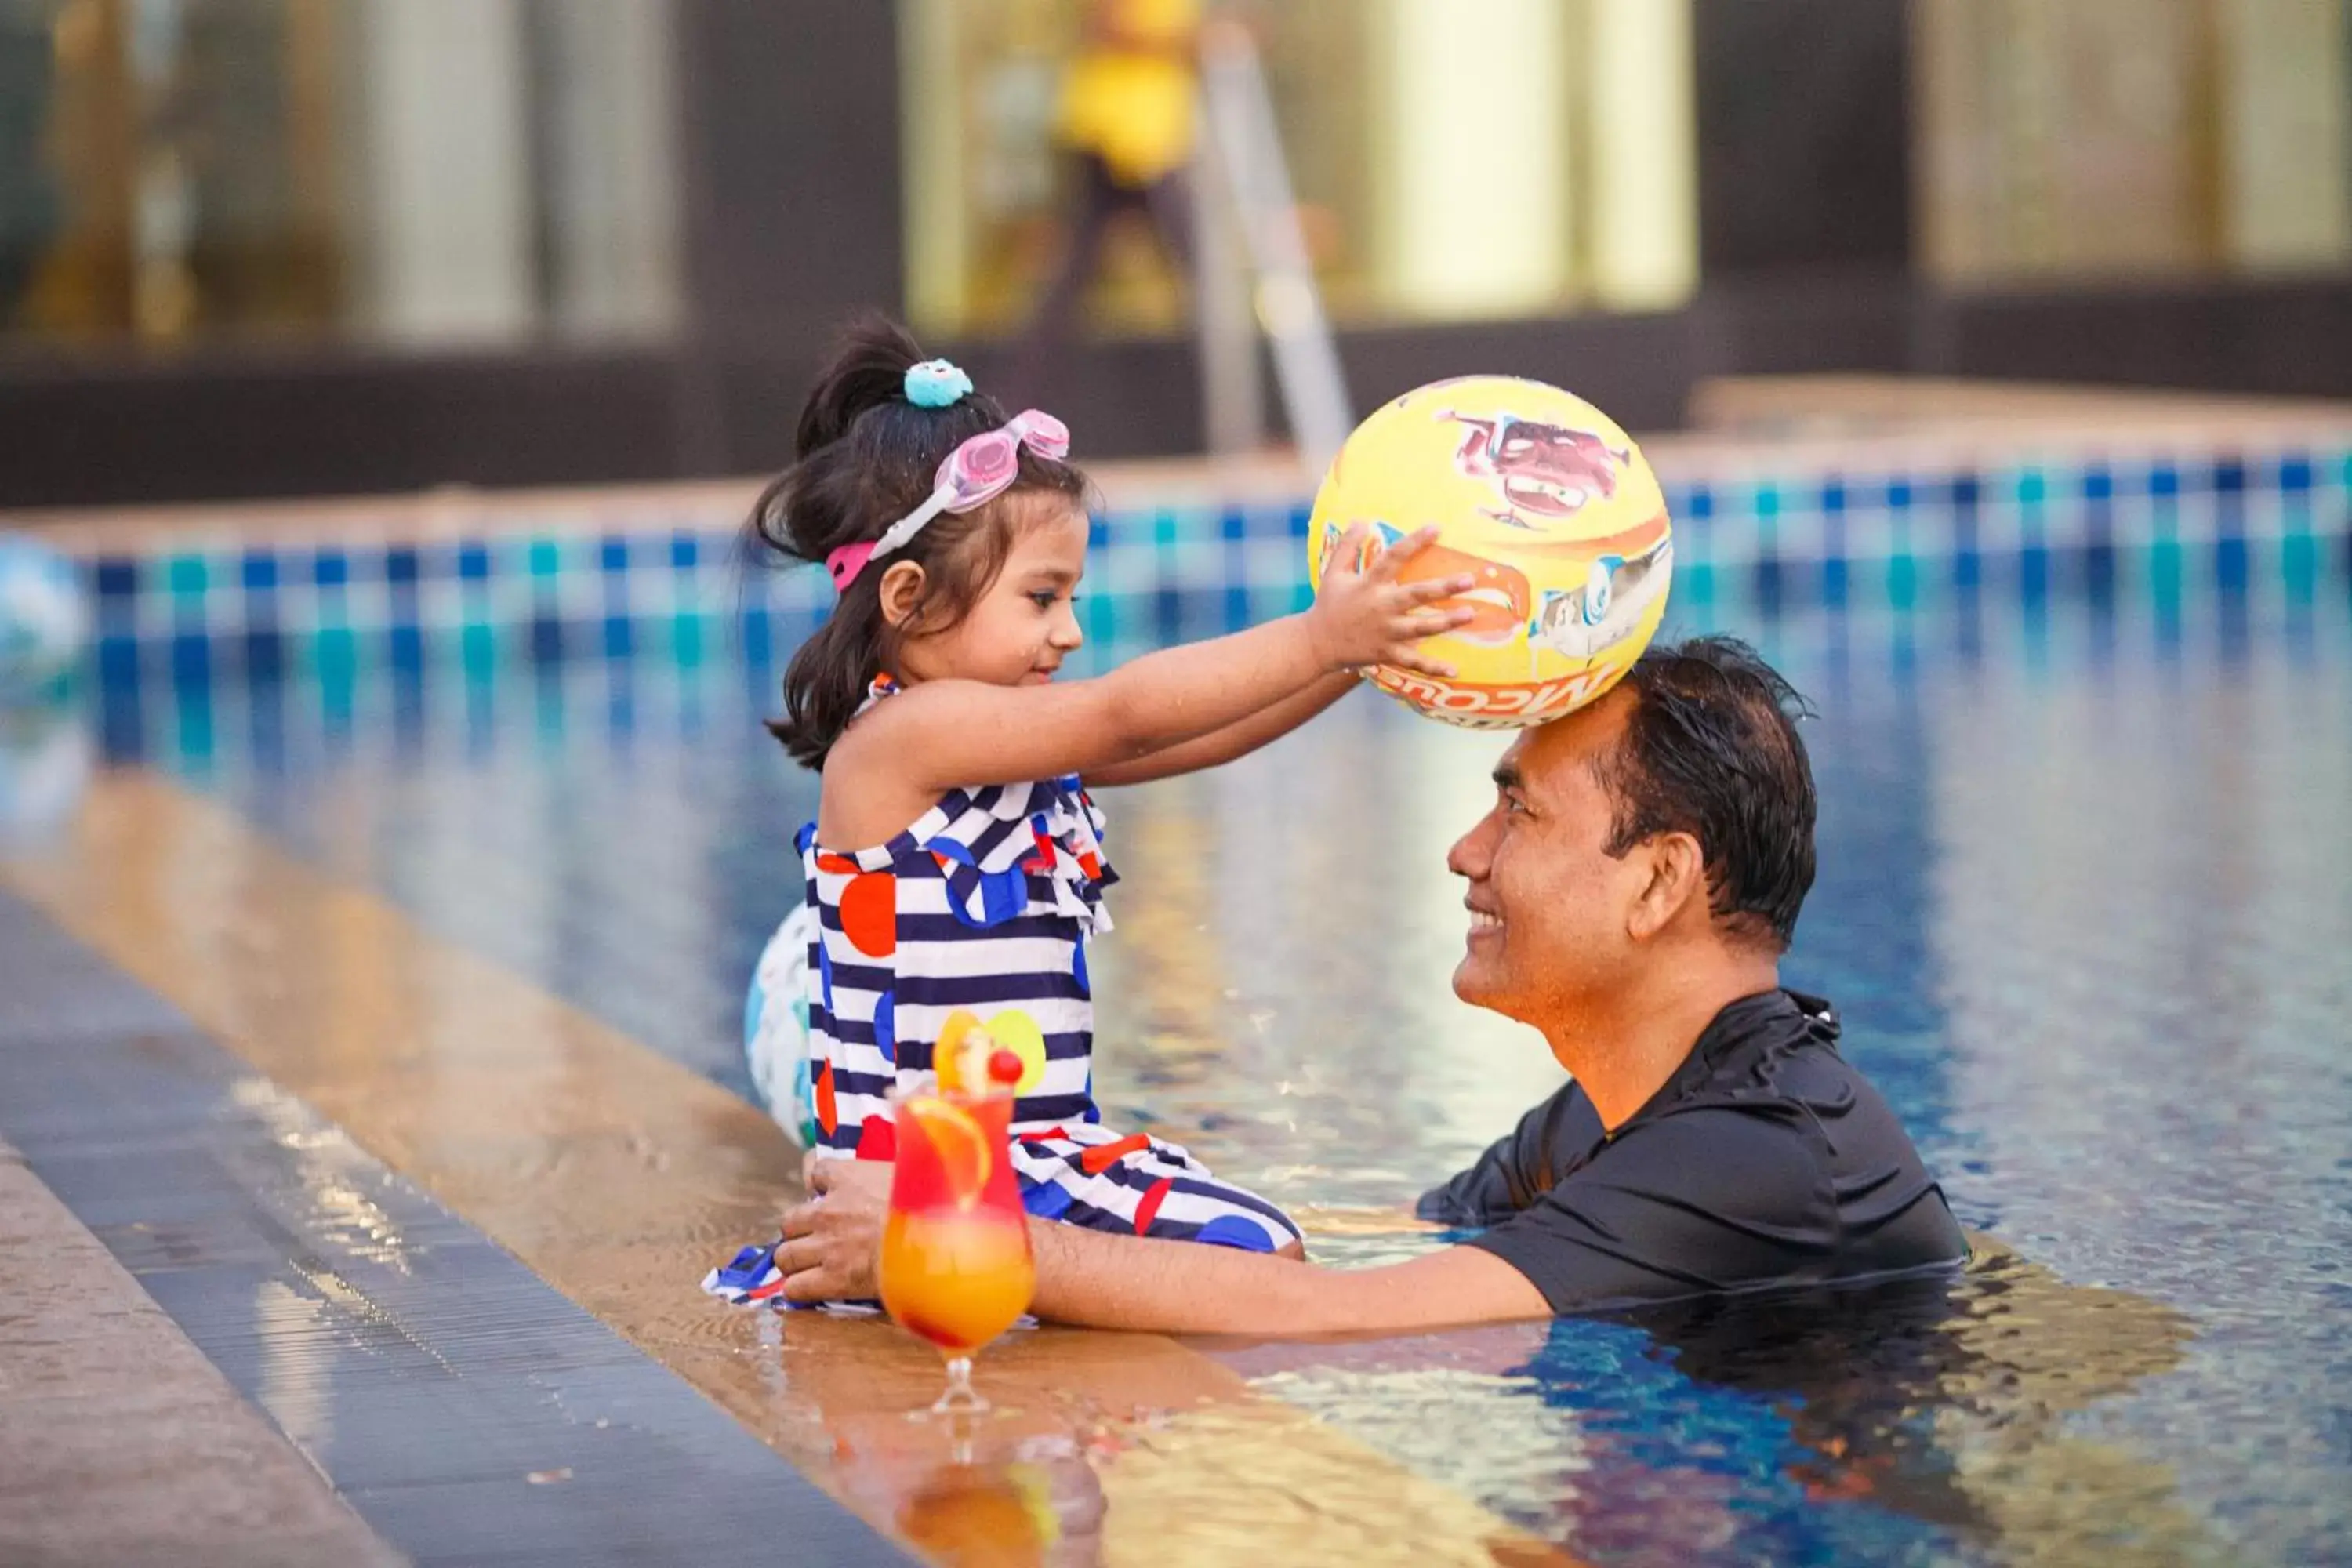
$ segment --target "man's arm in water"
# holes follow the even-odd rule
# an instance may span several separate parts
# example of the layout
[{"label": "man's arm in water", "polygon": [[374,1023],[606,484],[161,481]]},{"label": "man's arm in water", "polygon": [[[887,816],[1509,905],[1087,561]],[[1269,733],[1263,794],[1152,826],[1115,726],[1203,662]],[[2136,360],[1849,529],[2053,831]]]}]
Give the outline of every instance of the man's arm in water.
[{"label": "man's arm in water", "polygon": [[1513,1266],[1476,1247],[1451,1247],[1398,1264],[1354,1271],[1191,1242],[1130,1237],[1033,1221],[1031,1243],[1038,1259],[1038,1285],[1033,1310],[1053,1321],[1125,1330],[1177,1332],[1285,1335],[1406,1331],[1552,1315],[1543,1295]]},{"label": "man's arm in water", "polygon": [[[1040,1317],[1068,1323],[1140,1331],[1283,1335],[1404,1331],[1552,1315],[1543,1294],[1513,1266],[1478,1248],[1454,1246],[1396,1265],[1349,1271],[1228,1247],[1097,1233],[1032,1219],[1030,1235],[1038,1269],[1033,1309]],[[810,1173],[821,1197],[788,1212],[777,1262],[788,1274],[786,1296],[798,1302],[875,1296],[874,1267],[887,1194],[887,1167],[831,1160]]]}]

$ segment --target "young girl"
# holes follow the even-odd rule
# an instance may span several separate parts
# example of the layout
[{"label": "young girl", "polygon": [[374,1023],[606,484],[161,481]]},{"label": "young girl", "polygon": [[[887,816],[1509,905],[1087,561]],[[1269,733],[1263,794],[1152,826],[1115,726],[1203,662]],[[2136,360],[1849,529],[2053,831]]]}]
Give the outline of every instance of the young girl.
[{"label": "young girl", "polygon": [[[779,1115],[822,1156],[892,1159],[891,1092],[928,1081],[943,1029],[974,1022],[1024,1062],[1013,1118],[1013,1160],[1029,1212],[1075,1225],[1269,1251],[1300,1249],[1298,1227],[1272,1203],[1219,1181],[1178,1145],[1103,1127],[1093,1096],[1088,939],[1109,930],[1102,819],[1086,787],[1139,783],[1227,763],[1289,731],[1345,693],[1358,667],[1380,661],[1444,676],[1414,645],[1464,622],[1470,611],[1433,607],[1469,578],[1402,585],[1396,571],[1435,531],[1377,552],[1359,528],[1309,611],[1215,640],[1153,653],[1091,680],[1054,679],[1083,637],[1073,608],[1087,542],[1087,489],[1060,422],[1034,409],[1010,418],[951,364],[924,359],[902,330],[877,321],[852,330],[802,412],[794,463],[760,499],[753,523],[765,543],[796,561],[824,563],[839,597],[828,621],[793,657],[785,680],[786,718],[772,727],[796,760],[823,775],[818,817],[798,835],[806,898],[770,951],[802,973],[789,1012],[806,1016],[804,1089],[770,1084]],[[764,1254],[749,1249],[706,1285],[733,1299],[762,1299],[782,1286]]]}]

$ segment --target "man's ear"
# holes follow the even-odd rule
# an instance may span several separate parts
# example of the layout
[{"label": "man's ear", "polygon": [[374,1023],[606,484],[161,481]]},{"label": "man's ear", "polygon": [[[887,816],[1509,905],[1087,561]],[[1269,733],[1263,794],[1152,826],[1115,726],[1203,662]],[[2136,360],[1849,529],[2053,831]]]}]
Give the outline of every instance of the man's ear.
[{"label": "man's ear", "polygon": [[1637,942],[1649,940],[1668,928],[1695,898],[1703,909],[1708,899],[1703,852],[1695,836],[1685,832],[1668,832],[1653,836],[1636,850],[1647,862],[1650,876],[1628,915],[1628,935]]},{"label": "man's ear", "polygon": [[926,582],[923,567],[914,562],[901,560],[890,563],[884,573],[878,590],[880,610],[886,623],[902,632],[908,630],[921,604]]}]

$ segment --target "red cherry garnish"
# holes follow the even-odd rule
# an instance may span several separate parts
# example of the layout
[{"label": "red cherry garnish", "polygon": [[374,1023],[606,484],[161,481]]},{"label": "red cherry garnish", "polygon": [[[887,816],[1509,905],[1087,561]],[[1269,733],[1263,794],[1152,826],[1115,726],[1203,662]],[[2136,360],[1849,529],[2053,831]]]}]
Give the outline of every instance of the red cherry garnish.
[{"label": "red cherry garnish", "polygon": [[988,1077],[995,1083],[1008,1087],[1017,1084],[1024,1074],[1024,1067],[1021,1058],[1010,1048],[998,1048],[990,1055],[987,1064]]}]

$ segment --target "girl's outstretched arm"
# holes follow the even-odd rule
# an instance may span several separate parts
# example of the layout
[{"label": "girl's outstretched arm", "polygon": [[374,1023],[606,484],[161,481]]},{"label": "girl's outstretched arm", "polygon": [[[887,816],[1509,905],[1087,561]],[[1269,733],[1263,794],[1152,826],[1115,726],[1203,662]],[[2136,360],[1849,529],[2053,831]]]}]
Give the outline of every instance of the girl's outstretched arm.
[{"label": "girl's outstretched arm", "polygon": [[1249,717],[1192,740],[1144,755],[1131,762],[1087,772],[1084,782],[1090,787],[1111,787],[1133,784],[1203,770],[1234,761],[1294,731],[1324,711],[1360,683],[1352,672],[1343,671],[1322,677],[1311,686]]},{"label": "girl's outstretched arm", "polygon": [[1371,540],[1369,525],[1359,525],[1337,551],[1313,608],[1240,633],[1145,655],[1102,677],[1066,684],[1013,687],[955,679],[922,682],[874,710],[845,733],[825,764],[829,783],[843,774],[858,789],[875,786],[921,800],[959,785],[1100,773],[1235,725],[1336,674],[1362,664],[1387,663],[1444,678],[1452,669],[1418,651],[1420,642],[1465,623],[1473,611],[1435,608],[1435,602],[1468,589],[1468,577],[1407,584],[1396,581],[1399,569],[1436,537],[1435,528],[1424,530],[1356,564]]}]

